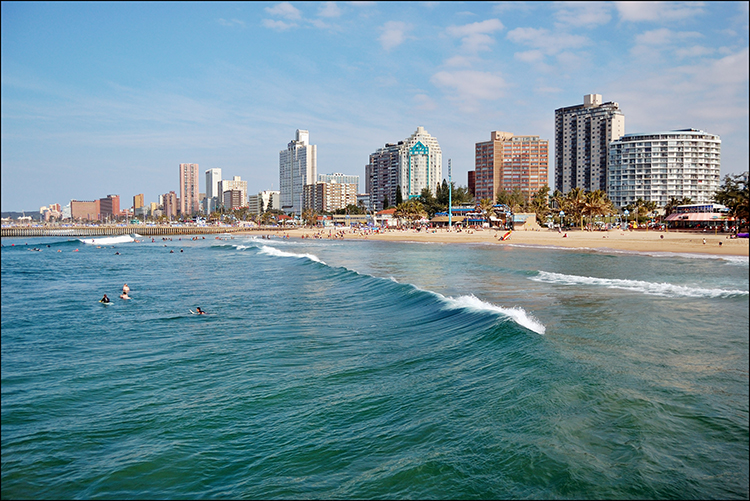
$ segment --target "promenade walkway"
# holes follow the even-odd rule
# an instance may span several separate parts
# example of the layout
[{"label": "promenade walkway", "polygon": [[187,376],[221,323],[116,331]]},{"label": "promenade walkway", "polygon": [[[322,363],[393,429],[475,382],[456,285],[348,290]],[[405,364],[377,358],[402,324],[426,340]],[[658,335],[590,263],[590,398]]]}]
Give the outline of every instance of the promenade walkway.
[{"label": "promenade walkway", "polygon": [[90,226],[85,225],[71,226],[45,225],[47,226],[17,226],[0,228],[0,236],[5,237],[67,236],[76,237],[113,236],[135,234],[145,236],[168,235],[198,235],[232,233],[244,231],[284,231],[284,228],[266,227],[206,226],[145,225],[112,225]]}]

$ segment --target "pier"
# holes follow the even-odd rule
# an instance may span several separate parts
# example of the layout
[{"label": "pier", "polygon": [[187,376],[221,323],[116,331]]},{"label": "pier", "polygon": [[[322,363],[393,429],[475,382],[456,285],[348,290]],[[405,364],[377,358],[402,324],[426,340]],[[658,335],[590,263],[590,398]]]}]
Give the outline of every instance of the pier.
[{"label": "pier", "polygon": [[164,225],[124,225],[80,226],[65,226],[50,225],[46,226],[21,226],[5,227],[0,229],[0,237],[27,237],[54,236],[86,237],[109,236],[136,234],[144,236],[183,235],[199,235],[233,233],[248,231],[285,231],[289,229],[278,227],[248,227],[226,226],[186,226]]}]

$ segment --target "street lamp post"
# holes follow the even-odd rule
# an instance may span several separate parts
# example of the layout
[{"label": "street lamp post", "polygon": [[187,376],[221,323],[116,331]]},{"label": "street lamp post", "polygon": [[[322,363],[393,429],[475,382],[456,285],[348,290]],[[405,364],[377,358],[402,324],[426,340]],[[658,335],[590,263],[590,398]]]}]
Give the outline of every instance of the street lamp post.
[{"label": "street lamp post", "polygon": [[563,224],[563,219],[565,214],[564,211],[561,210],[559,214],[560,220],[560,227],[562,230]]},{"label": "street lamp post", "polygon": [[448,170],[449,202],[448,212],[449,218],[449,224],[448,228],[450,232],[452,225],[452,197],[451,174],[451,158],[448,161]]},{"label": "street lamp post", "polygon": [[629,212],[626,208],[626,210],[624,210],[624,214],[626,218],[626,229],[628,228],[629,222],[628,220]]}]

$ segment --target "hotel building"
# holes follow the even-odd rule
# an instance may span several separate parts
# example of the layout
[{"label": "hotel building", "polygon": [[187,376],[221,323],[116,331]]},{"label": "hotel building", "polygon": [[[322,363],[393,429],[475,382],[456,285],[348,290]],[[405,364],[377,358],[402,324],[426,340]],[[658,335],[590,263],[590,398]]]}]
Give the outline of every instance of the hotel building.
[{"label": "hotel building", "polygon": [[357,199],[358,183],[339,183],[334,180],[330,182],[318,182],[314,184],[305,185],[304,190],[305,208],[311,208],[317,212],[332,212],[340,209],[344,209],[349,205],[357,205]]},{"label": "hotel building", "polygon": [[442,182],[442,153],[437,139],[430,135],[423,127],[419,126],[416,131],[408,138],[395,144],[389,143],[370,155],[370,160],[366,168],[366,184],[365,191],[371,195],[371,207],[375,210],[382,210],[385,200],[390,205],[394,205],[396,200],[396,187],[400,186],[403,200],[420,196],[423,189],[428,188],[434,193],[437,185]]},{"label": "hotel building", "polygon": [[584,104],[555,110],[555,189],[565,194],[574,188],[579,187],[588,192],[607,189],[607,166],[609,158],[609,144],[624,135],[625,125],[625,118],[616,102],[602,103],[602,96],[598,94],[584,95]]},{"label": "hotel building", "polygon": [[204,209],[207,214],[215,211],[222,202],[222,194],[220,190],[221,177],[222,173],[221,168],[213,168],[205,171],[206,181],[206,200]]},{"label": "hotel building", "polygon": [[515,136],[510,132],[492,131],[490,141],[475,144],[474,194],[477,199],[489,199],[494,202],[498,194],[504,191],[511,192],[518,189],[523,193],[528,201],[543,186],[548,186],[548,150],[549,142],[541,139],[537,136]]},{"label": "hotel building", "polygon": [[641,198],[646,201],[653,201],[662,207],[672,198],[690,198],[696,204],[712,203],[713,195],[720,185],[721,155],[721,141],[719,136],[694,129],[685,129],[665,132],[627,134],[611,143],[607,192],[615,206],[623,207]]},{"label": "hotel building", "polygon": [[248,206],[251,213],[256,214],[260,214],[272,209],[280,209],[280,191],[264,190],[255,195],[248,196]]},{"label": "hotel building", "polygon": [[[232,209],[247,206],[247,181],[242,181],[240,176],[234,176],[232,180],[221,180],[220,185],[220,192],[223,199],[223,204],[226,209]],[[233,195],[227,200],[226,194],[229,191],[238,191],[240,195]],[[229,199],[230,203],[226,203]]]},{"label": "hotel building", "polygon": [[100,219],[105,220],[111,219],[115,219],[120,216],[120,199],[119,195],[109,195],[105,198],[101,198],[99,201]]},{"label": "hotel building", "polygon": [[198,164],[190,163],[183,163],[179,165],[179,183],[180,188],[179,201],[179,210],[181,215],[188,216],[199,212],[199,168]]},{"label": "hotel building", "polygon": [[384,209],[386,205],[395,205],[396,195],[396,188],[398,184],[400,149],[404,142],[400,142],[396,144],[387,143],[384,147],[369,155],[369,162],[365,167],[365,182],[366,186],[365,191],[370,194],[370,207],[374,210],[380,210]]},{"label": "hotel building", "polygon": [[287,149],[279,152],[279,159],[281,211],[302,214],[303,208],[303,191],[306,184],[314,183],[317,175],[317,149],[315,145],[309,144],[309,131],[298,129],[294,140],[288,143]]}]

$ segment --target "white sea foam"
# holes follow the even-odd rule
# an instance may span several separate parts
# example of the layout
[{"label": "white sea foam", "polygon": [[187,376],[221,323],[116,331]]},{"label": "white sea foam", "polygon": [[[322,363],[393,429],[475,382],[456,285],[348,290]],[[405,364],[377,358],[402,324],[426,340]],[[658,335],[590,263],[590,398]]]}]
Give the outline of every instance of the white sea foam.
[{"label": "white sea foam", "polygon": [[295,253],[283,251],[274,247],[263,245],[260,249],[260,253],[263,254],[278,257],[282,257],[305,258],[322,264],[326,264],[316,256],[312,254],[306,253]]},{"label": "white sea foam", "polygon": [[689,297],[712,298],[742,295],[748,295],[748,291],[704,288],[666,283],[659,283],[635,280],[598,278],[596,277],[580,276],[540,271],[537,276],[530,278],[534,281],[567,285],[579,285],[602,286],[609,288],[628,290],[653,295],[658,295],[672,297]]},{"label": "white sea foam", "polygon": [[472,295],[464,296],[460,296],[456,298],[443,296],[439,294],[451,308],[462,308],[477,311],[490,312],[508,317],[520,325],[528,329],[541,335],[545,335],[546,327],[522,308],[518,307],[508,308],[498,306],[484,301]]},{"label": "white sea foam", "polygon": [[133,242],[134,238],[129,235],[121,235],[119,236],[105,237],[101,238],[89,239],[79,239],[82,243],[90,245],[110,245],[122,243],[126,243]]}]

